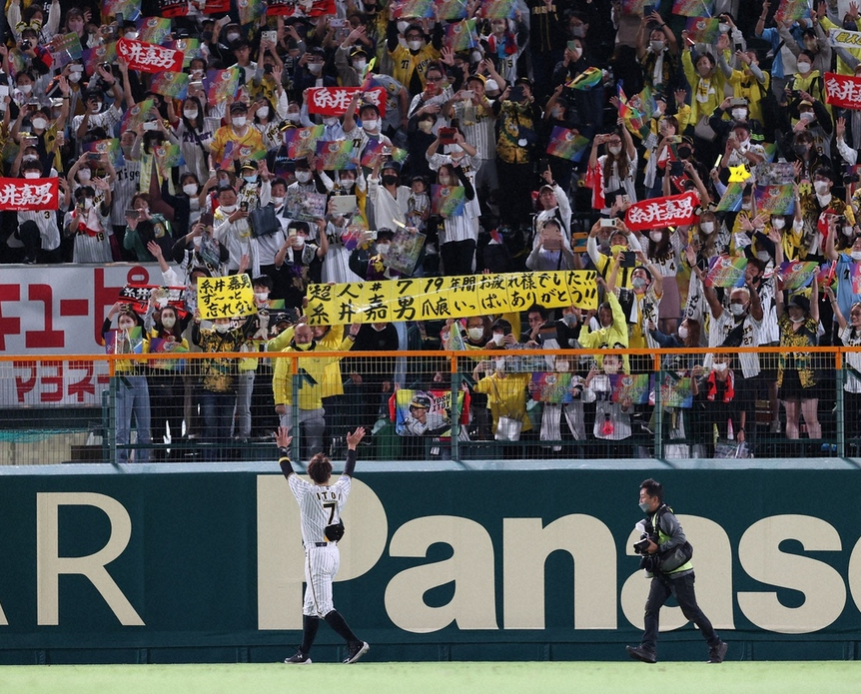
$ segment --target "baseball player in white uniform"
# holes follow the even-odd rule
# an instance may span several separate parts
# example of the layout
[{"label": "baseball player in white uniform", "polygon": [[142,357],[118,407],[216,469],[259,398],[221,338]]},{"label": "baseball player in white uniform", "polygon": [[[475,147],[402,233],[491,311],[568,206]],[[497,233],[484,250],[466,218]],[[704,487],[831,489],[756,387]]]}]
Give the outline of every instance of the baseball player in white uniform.
[{"label": "baseball player in white uniform", "polygon": [[307,482],[294,473],[289,456],[289,446],[292,440],[287,428],[280,427],[276,439],[279,449],[279,464],[299,505],[303,543],[305,548],[305,576],[306,588],[303,609],[303,640],[298,652],[283,662],[290,664],[312,664],[309,654],[322,618],[347,642],[347,656],[342,662],[349,664],[357,661],[370,649],[369,644],[356,636],[333,604],[332,583],[339,568],[340,558],[337,543],[345,533],[340,514],[351,488],[352,477],[356,462],[356,449],[366,432],[360,427],[346,437],[348,450],[344,472],[335,483],[331,483],[332,464],[322,452],[314,455],[308,464],[307,472],[313,483]]}]

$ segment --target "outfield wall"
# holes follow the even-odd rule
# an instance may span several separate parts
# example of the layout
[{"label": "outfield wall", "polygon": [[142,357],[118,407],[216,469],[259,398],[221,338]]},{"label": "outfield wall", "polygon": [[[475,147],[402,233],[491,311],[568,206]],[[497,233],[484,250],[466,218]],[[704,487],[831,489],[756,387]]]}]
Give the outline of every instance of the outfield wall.
[{"label": "outfield wall", "polygon": [[[563,470],[362,472],[361,467],[344,515],[347,528],[334,603],[371,647],[375,660],[613,660],[625,657],[623,645],[637,643],[648,584],[630,551],[639,483],[650,474],[661,479],[693,545],[700,604],[730,645],[730,659],[856,659],[861,641],[861,473],[857,470]],[[14,470],[0,478],[0,663],[275,661],[292,653],[301,636],[302,556],[297,507],[284,478],[262,463],[233,468],[124,467],[100,466]],[[659,657],[666,659],[704,659],[706,651],[700,636],[675,607],[664,609]],[[342,653],[333,634],[322,627],[314,660],[334,660]]]}]

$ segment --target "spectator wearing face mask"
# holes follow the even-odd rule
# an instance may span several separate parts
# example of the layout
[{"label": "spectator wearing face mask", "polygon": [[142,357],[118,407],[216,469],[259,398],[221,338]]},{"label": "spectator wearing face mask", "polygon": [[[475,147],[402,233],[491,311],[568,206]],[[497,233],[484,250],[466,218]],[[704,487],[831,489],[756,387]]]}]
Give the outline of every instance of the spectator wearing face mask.
[{"label": "spectator wearing face mask", "polygon": [[441,56],[440,51],[442,45],[443,31],[441,22],[435,22],[433,36],[428,43],[428,38],[419,24],[409,24],[404,31],[405,44],[401,44],[399,40],[397,21],[391,19],[388,25],[386,39],[387,48],[393,62],[392,77],[406,87],[410,95],[417,95],[425,89],[425,72],[430,62],[439,60]]},{"label": "spectator wearing face mask", "polygon": [[[746,98],[727,97],[714,112],[709,120],[709,125],[721,139],[727,138],[737,124],[746,124],[752,141],[760,144],[763,139],[763,127],[761,121],[754,119],[751,114],[748,103]],[[726,114],[730,116],[729,120],[725,119]]]},{"label": "spectator wearing face mask", "polygon": [[209,445],[203,455],[208,462],[223,459],[225,451],[224,446],[230,442],[238,390],[238,364],[236,358],[218,357],[219,353],[239,352],[249,335],[254,332],[256,322],[253,315],[244,320],[239,327],[234,327],[234,321],[227,318],[215,318],[211,328],[202,328],[199,310],[195,310],[192,331],[192,342],[204,352],[211,353],[213,357],[199,361],[199,376],[202,388],[201,407],[205,430],[205,440]]},{"label": "spectator wearing face mask", "polygon": [[249,261],[249,268],[254,276],[260,276],[258,247],[257,242],[252,236],[248,220],[248,210],[239,205],[236,191],[229,187],[221,187],[218,192],[218,200],[219,206],[214,215],[214,227],[213,238],[228,248],[229,256],[227,267],[229,272],[238,272],[244,255]]},{"label": "spectator wearing face mask", "polygon": [[215,132],[211,148],[213,162],[219,165],[225,158],[226,154],[230,154],[230,158],[236,161],[265,149],[260,132],[248,122],[248,106],[241,102],[236,102],[230,105],[230,124],[221,127]]},{"label": "spectator wearing face mask", "polygon": [[[805,134],[812,140],[812,150],[821,157],[830,159],[832,155],[831,147],[832,121],[827,107],[806,92],[802,92],[799,100],[791,101],[786,109],[781,110],[782,127],[787,131],[792,130],[783,140],[784,149],[792,142],[791,136]],[[797,158],[802,159],[801,152]]]},{"label": "spectator wearing face mask", "polygon": [[145,194],[139,193],[131,200],[131,210],[137,213],[126,217],[128,226],[123,240],[124,248],[133,253],[138,262],[153,262],[155,259],[149,251],[147,247],[150,242],[154,242],[161,248],[162,252],[169,254],[172,250],[175,242],[171,224],[160,214],[151,212],[149,205],[149,197]]},{"label": "spectator wearing face mask", "polygon": [[[47,210],[17,212],[18,227],[14,233],[24,246],[24,257],[23,262],[30,264],[37,263],[57,263],[62,262],[60,247],[61,241],[57,215],[57,210]],[[36,159],[31,159],[22,164],[21,174],[24,179],[36,179],[42,177],[42,170],[40,162]],[[69,203],[68,188],[64,179],[60,179],[62,195],[61,200],[61,209],[66,209]]]},{"label": "spectator wearing face mask", "polygon": [[[600,368],[594,365],[585,378],[583,396],[584,402],[596,402],[596,410],[593,431],[593,437],[606,441],[619,441],[632,437],[631,413],[635,410],[631,398],[626,396],[615,402],[613,396],[616,379],[621,372],[622,362],[618,354],[605,354]],[[608,457],[630,457],[630,452],[618,445],[611,445],[606,449]]]},{"label": "spectator wearing face mask", "polygon": [[810,92],[809,86],[831,68],[832,50],[829,44],[827,33],[817,20],[813,20],[815,26],[806,28],[803,32],[801,41],[796,40],[787,27],[781,27],[779,33],[788,48],[796,58],[797,72],[792,83],[795,90],[801,89]]},{"label": "spectator wearing face mask", "polygon": [[739,415],[739,397],[736,390],[737,382],[737,373],[731,368],[732,354],[718,353],[714,355],[710,369],[703,371],[700,378],[696,378],[694,382],[696,386],[694,396],[702,407],[702,424],[698,441],[708,441],[709,455],[713,455],[713,447],[711,443],[714,439],[713,430],[717,429],[719,438],[727,439],[729,435],[729,427],[732,426],[733,432],[744,431],[744,425]]},{"label": "spectator wearing face mask", "polygon": [[[501,355],[492,361],[481,360],[475,367],[472,375],[475,382],[474,393],[487,396],[486,407],[490,412],[492,420],[492,431],[498,440],[520,440],[523,435],[533,429],[527,410],[527,387],[531,379],[531,373],[508,373],[506,366],[506,358]],[[502,417],[509,421],[513,420],[521,423],[520,434],[514,439],[508,432],[502,433],[499,428]]]},{"label": "spectator wearing face mask", "polygon": [[203,106],[197,97],[192,96],[185,99],[182,105],[181,113],[177,115],[174,111],[172,99],[168,103],[169,116],[175,135],[180,140],[180,149],[185,163],[180,168],[181,173],[190,172],[195,173],[199,180],[207,180],[209,176],[209,158],[213,137],[213,132],[206,120]]},{"label": "spectator wearing face mask", "polygon": [[[365,149],[369,142],[380,142],[385,147],[392,147],[392,141],[382,133],[382,126],[379,109],[376,105],[369,103],[360,104],[361,95],[358,91],[353,97],[344,115],[343,122],[343,128],[345,136],[353,141],[353,156],[361,160]],[[357,113],[361,122],[361,127],[359,127],[355,117]],[[370,174],[370,169],[364,168],[365,175]]]},{"label": "spectator wearing face mask", "polygon": [[[758,292],[752,286],[751,279],[746,277],[748,286],[732,289],[729,298],[729,311],[724,307],[718,299],[713,288],[705,285],[703,271],[694,266],[694,271],[703,284],[705,298],[710,312],[709,347],[716,349],[723,347],[756,347],[760,345],[760,335],[762,331],[764,315],[763,308]],[[749,424],[754,425],[753,414],[754,404],[759,390],[760,362],[757,352],[740,352],[737,357],[741,367],[741,377],[737,379],[736,390],[741,410],[741,430],[735,432],[740,442],[744,441],[744,428]],[[713,356],[707,354],[704,364],[705,368],[711,368]]]},{"label": "spectator wearing face mask", "polygon": [[829,232],[826,242],[826,260],[837,262],[836,277],[838,278],[836,300],[843,316],[849,316],[853,306],[861,299],[861,294],[853,293],[853,284],[850,280],[852,264],[861,263],[861,236],[854,236],[850,246],[841,251],[836,250],[835,238],[838,233],[842,234],[842,230],[838,231],[836,225]]},{"label": "spectator wearing face mask", "polygon": [[326,53],[322,47],[311,47],[303,54],[299,60],[294,82],[294,90],[298,93],[302,93],[305,89],[317,87],[331,87],[336,86],[336,78],[326,73]]},{"label": "spectator wearing face mask", "polygon": [[74,237],[74,249],[73,262],[102,264],[113,261],[108,230],[111,190],[101,181],[104,188],[105,202],[95,204],[96,189],[89,185],[79,187],[74,194],[76,204],[73,210],[67,213],[64,222],[64,230],[67,235]]},{"label": "spectator wearing face mask", "polygon": [[[181,437],[183,418],[183,386],[184,359],[158,359],[150,362],[147,380],[151,404],[151,415],[152,433],[156,444],[162,444],[169,435],[170,443],[178,443]],[[186,316],[185,323],[180,319],[176,307],[170,304],[157,304],[152,307],[157,309],[152,316],[152,324],[148,336],[151,352],[187,352],[189,344],[181,334],[192,316]],[[176,460],[180,459],[177,449],[171,449],[171,459]],[[156,458],[165,458],[161,451],[156,451]]]},{"label": "spectator wearing face mask", "polygon": [[813,189],[811,193],[803,194],[800,198],[804,220],[804,234],[799,255],[801,259],[820,259],[824,257],[830,217],[839,218],[843,217],[854,227],[855,219],[852,208],[843,201],[831,193],[834,182],[834,174],[832,170],[821,166],[814,172],[813,181]]},{"label": "spectator wearing face mask", "polygon": [[637,38],[637,59],[642,69],[645,84],[649,86],[653,92],[660,91],[668,95],[674,86],[679,66],[678,60],[679,54],[679,49],[675,34],[671,31],[658,12],[643,16]]},{"label": "spectator wearing face mask", "polygon": [[328,250],[328,238],[325,232],[325,220],[319,220],[317,230],[318,243],[311,238],[308,222],[290,222],[286,240],[275,257],[275,267],[278,274],[276,280],[284,295],[285,303],[288,307],[301,308],[308,286],[311,282],[321,282],[321,265]]},{"label": "spectator wearing face mask", "polygon": [[100,65],[97,69],[98,74],[111,89],[113,100],[112,105],[103,110],[105,100],[101,91],[93,90],[88,90],[85,95],[86,110],[84,114],[74,116],[71,125],[71,130],[79,144],[88,132],[95,129],[101,129],[107,132],[112,132],[115,125],[119,123],[123,115],[123,104],[124,96],[117,81],[113,74]]}]

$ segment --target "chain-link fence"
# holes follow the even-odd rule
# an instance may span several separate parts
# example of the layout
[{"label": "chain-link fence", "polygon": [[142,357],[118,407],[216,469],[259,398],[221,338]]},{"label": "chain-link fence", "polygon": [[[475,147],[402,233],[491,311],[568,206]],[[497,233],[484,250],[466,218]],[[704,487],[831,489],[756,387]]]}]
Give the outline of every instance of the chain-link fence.
[{"label": "chain-link fence", "polygon": [[421,351],[327,351],[316,340],[304,348],[294,344],[284,352],[121,355],[0,361],[0,436],[3,464],[19,465],[74,462],[172,462],[264,460],[274,456],[274,435],[279,425],[291,429],[293,456],[301,461],[322,450],[337,458],[344,455],[346,434],[360,425],[367,430],[360,457],[379,461],[436,460],[656,459],[854,457],[861,453],[861,353],[850,348],[811,348],[802,352],[778,348],[725,350],[604,351],[495,349],[453,352]]}]

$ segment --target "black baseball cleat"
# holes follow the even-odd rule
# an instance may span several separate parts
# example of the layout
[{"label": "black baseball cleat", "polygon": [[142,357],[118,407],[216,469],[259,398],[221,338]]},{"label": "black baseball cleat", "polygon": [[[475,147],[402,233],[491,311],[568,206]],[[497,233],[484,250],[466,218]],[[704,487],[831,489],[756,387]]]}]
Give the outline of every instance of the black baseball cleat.
[{"label": "black baseball cleat", "polygon": [[709,648],[709,658],[707,662],[718,664],[723,662],[727,652],[728,644],[722,641],[717,645]]},{"label": "black baseball cleat", "polygon": [[312,664],[312,661],[308,655],[303,653],[300,651],[293,656],[284,660],[284,663],[289,664]]},{"label": "black baseball cleat", "polygon": [[656,663],[657,660],[655,652],[647,649],[640,646],[636,647],[626,646],[626,650],[628,654],[632,659],[641,661],[647,663],[652,664]]},{"label": "black baseball cleat", "polygon": [[349,664],[357,662],[370,648],[368,642],[358,641],[348,647],[348,655],[343,661],[344,664]]}]

